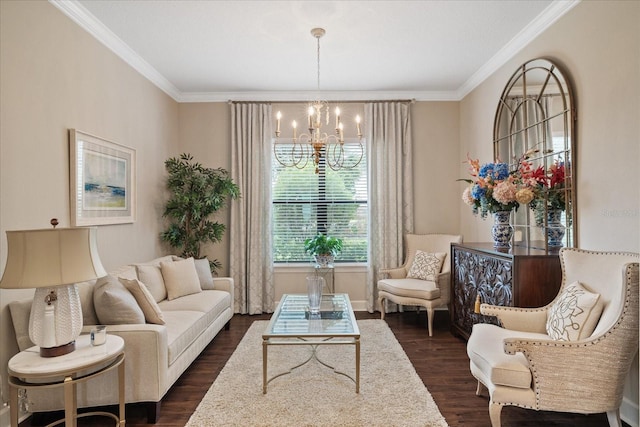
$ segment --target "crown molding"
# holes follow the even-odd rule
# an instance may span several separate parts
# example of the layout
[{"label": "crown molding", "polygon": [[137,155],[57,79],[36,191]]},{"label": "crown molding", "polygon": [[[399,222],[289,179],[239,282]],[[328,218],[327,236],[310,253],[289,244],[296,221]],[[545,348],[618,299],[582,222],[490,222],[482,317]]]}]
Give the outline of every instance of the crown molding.
[{"label": "crown molding", "polygon": [[50,3],[57,8],[91,35],[113,52],[125,62],[172,98],[177,101],[182,94],[175,86],[147,62],[143,59],[124,42],[93,15],[84,8],[81,4],[74,0],[49,0]]},{"label": "crown molding", "polygon": [[178,101],[185,103],[212,102],[243,101],[272,102],[305,102],[320,97],[326,100],[353,101],[373,101],[396,100],[435,101],[458,101],[456,91],[322,91],[319,95],[318,91],[262,91],[260,92],[214,92],[182,93]]},{"label": "crown molding", "polygon": [[[176,101],[180,103],[243,101],[284,102],[312,100],[318,92],[296,91],[225,92],[182,92],[133,50],[123,41],[75,0],[47,0],[53,5],[160,89]],[[582,0],[556,0],[523,29],[476,72],[457,90],[447,91],[344,91],[322,92],[323,98],[347,101],[356,101],[402,99],[412,99],[418,101],[460,101],[522,49],[562,16],[578,4]]]},{"label": "crown molding", "polygon": [[554,23],[561,17],[578,4],[582,0],[564,0],[560,1],[555,1],[551,4],[502,48],[464,83],[457,91],[457,98],[461,100],[495,72],[503,65]]}]

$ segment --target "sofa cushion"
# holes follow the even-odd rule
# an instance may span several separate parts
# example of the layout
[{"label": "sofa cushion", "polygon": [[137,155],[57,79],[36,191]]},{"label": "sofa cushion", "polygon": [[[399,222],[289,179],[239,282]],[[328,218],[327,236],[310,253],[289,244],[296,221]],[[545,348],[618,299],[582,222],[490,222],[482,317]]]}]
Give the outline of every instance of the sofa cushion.
[{"label": "sofa cushion", "polygon": [[141,309],[133,296],[116,277],[109,275],[97,280],[94,291],[94,304],[99,322],[105,325],[128,324],[141,324],[145,323],[145,318]]},{"label": "sofa cushion", "polygon": [[441,270],[446,254],[447,253],[430,253],[417,250],[412,263],[407,274],[407,278],[412,278],[431,281],[435,281]]},{"label": "sofa cushion", "polygon": [[169,350],[169,364],[171,365],[214,321],[220,314],[231,306],[230,293],[216,290],[206,290],[199,293],[185,296],[176,299],[163,301],[158,304],[163,313],[166,324]]},{"label": "sofa cushion", "polygon": [[98,325],[98,320],[97,315],[95,311],[93,299],[93,293],[96,280],[91,281],[81,282],[76,284],[81,304],[81,308],[83,316],[83,325]]},{"label": "sofa cushion", "polygon": [[604,307],[599,294],[588,291],[580,282],[576,281],[566,286],[559,297],[549,309],[547,315],[546,331],[551,338],[555,340],[572,341],[583,339],[590,336],[595,328]]},{"label": "sofa cushion", "polygon": [[19,350],[23,351],[35,345],[30,339],[29,334],[29,322],[32,303],[32,299],[13,301],[9,303],[9,308],[16,338]]},{"label": "sofa cushion", "polygon": [[188,295],[201,292],[200,283],[193,258],[189,258],[184,260],[172,262],[162,262],[160,266],[165,285],[167,292],[167,299],[171,300]]},{"label": "sofa cushion", "polygon": [[201,290],[214,290],[214,283],[208,258],[194,260],[196,271],[199,279]]},{"label": "sofa cushion", "polygon": [[427,281],[419,279],[409,278],[405,278],[403,279],[383,279],[378,282],[378,290],[389,292],[390,294],[412,298],[415,298],[425,300],[433,300],[439,298],[441,294],[439,289],[434,281]]},{"label": "sofa cushion", "polygon": [[[473,325],[472,333],[467,344],[467,352],[471,362],[477,369],[481,370],[483,375],[490,380],[493,384],[519,388],[531,388],[532,377],[528,362],[525,356],[519,352],[513,355],[506,354],[502,345],[495,345],[502,342],[507,338],[515,337],[525,339],[546,340],[550,338],[545,334],[516,331],[506,329],[490,324],[480,323]],[[494,345],[486,345],[490,342]]]},{"label": "sofa cushion", "polygon": [[145,320],[149,323],[164,325],[165,323],[162,312],[151,294],[145,285],[137,279],[130,280],[123,278],[119,278],[119,279],[131,293],[142,310],[144,314]]},{"label": "sofa cushion", "polygon": [[141,282],[145,284],[153,296],[155,301],[159,302],[167,298],[167,293],[162,273],[159,266],[148,264],[136,264],[137,277]]}]

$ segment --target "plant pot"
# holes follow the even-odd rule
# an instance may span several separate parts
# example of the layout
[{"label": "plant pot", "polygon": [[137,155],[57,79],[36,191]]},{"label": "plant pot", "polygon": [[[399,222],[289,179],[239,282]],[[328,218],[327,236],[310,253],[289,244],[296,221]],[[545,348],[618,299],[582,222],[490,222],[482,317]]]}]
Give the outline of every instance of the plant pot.
[{"label": "plant pot", "polygon": [[333,264],[334,258],[334,256],[329,254],[325,254],[321,255],[315,255],[314,257],[315,261],[318,265],[322,267],[326,267],[329,265]]}]

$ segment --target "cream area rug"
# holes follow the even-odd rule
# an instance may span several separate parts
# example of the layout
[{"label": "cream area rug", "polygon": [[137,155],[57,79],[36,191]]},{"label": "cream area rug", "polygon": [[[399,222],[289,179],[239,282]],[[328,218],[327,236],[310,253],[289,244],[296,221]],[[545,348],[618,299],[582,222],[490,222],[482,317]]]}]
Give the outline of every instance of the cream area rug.
[{"label": "cream area rug", "polygon": [[[262,394],[262,334],[267,326],[268,321],[257,321],[253,323],[188,422],[190,427],[225,426],[364,426],[448,426],[444,418],[395,337],[384,320],[358,320],[361,336],[361,356],[360,393],[356,395],[354,382],[346,376],[337,374],[314,359],[290,373],[273,379],[268,385],[267,394]],[[268,346],[268,379],[276,376],[305,361],[311,353],[311,346]],[[324,345],[317,348],[318,358],[355,379],[354,345]]]}]

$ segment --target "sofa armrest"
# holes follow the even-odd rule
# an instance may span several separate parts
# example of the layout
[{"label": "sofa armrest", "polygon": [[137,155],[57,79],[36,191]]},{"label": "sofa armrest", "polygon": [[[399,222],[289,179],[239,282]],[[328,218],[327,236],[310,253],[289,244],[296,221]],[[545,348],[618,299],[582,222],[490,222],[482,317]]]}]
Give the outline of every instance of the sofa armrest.
[{"label": "sofa armrest", "polygon": [[231,304],[232,310],[234,303],[234,282],[233,278],[229,277],[213,277],[214,285],[214,289],[229,292],[231,299]]},{"label": "sofa armrest", "polygon": [[[156,402],[162,399],[169,386],[168,381],[168,345],[167,330],[164,325],[148,324],[123,324],[121,325],[107,325],[107,333],[122,337],[125,342],[125,374],[127,378],[145,379],[141,381],[132,381],[126,383],[126,402]],[[83,332],[89,332],[92,326],[88,325],[83,327]]]},{"label": "sofa armrest", "polygon": [[494,316],[498,318],[504,328],[511,330],[526,332],[542,333],[546,333],[546,329],[547,311],[546,307],[538,308],[525,308],[515,307],[497,306],[484,303],[480,306],[481,315]]}]

